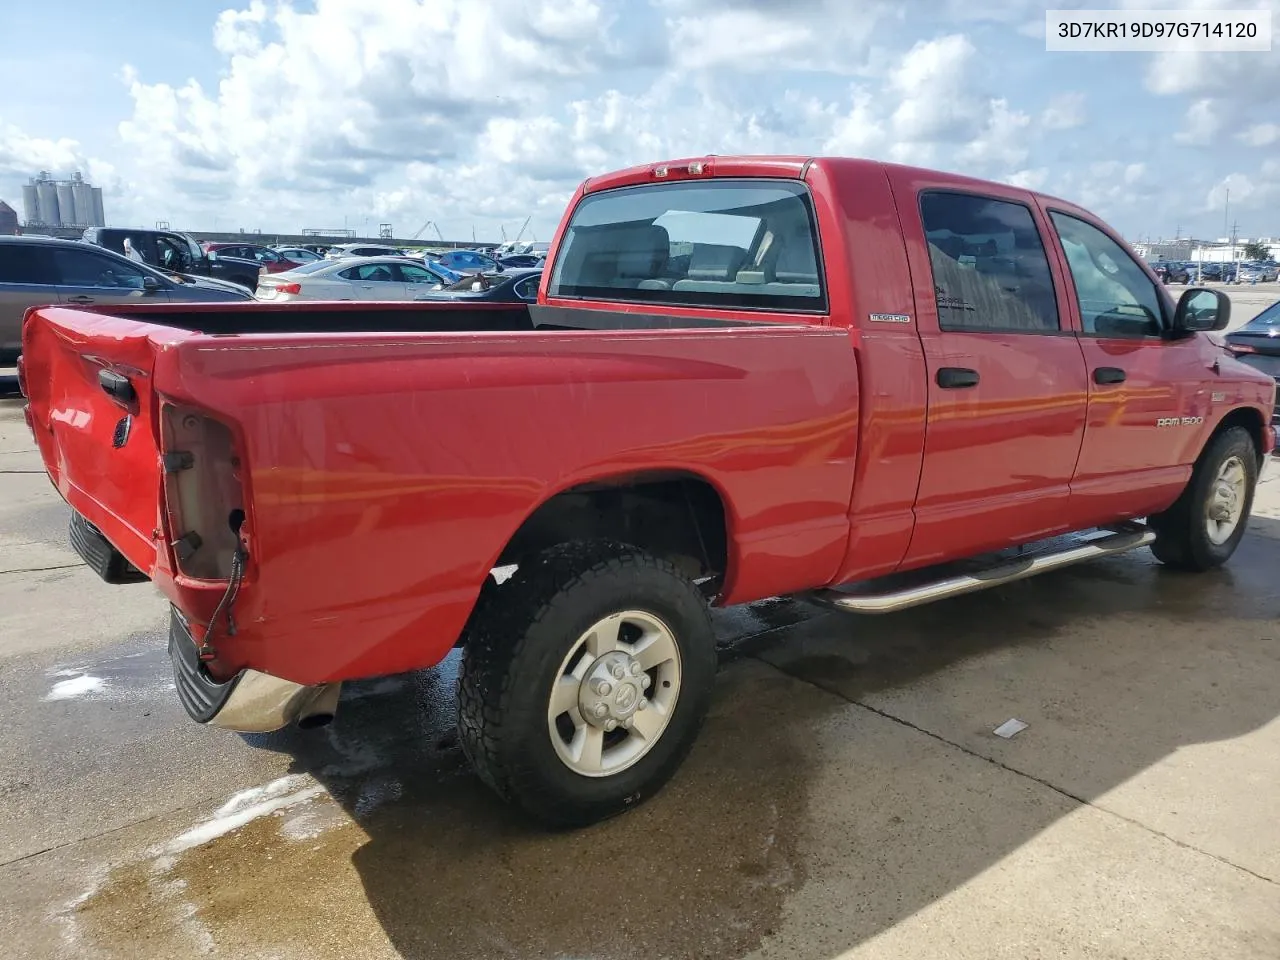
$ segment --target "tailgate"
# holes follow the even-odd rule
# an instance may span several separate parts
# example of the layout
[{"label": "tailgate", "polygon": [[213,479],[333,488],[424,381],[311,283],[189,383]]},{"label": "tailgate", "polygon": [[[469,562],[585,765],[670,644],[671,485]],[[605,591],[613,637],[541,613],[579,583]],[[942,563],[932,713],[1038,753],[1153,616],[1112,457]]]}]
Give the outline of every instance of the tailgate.
[{"label": "tailgate", "polygon": [[157,327],[126,319],[58,308],[42,308],[29,313],[24,325],[21,381],[28,400],[28,419],[50,478],[69,505],[113,544],[135,568],[149,575],[154,568],[161,536],[162,474],[156,427],[157,404],[151,381],[157,345],[150,337]]}]

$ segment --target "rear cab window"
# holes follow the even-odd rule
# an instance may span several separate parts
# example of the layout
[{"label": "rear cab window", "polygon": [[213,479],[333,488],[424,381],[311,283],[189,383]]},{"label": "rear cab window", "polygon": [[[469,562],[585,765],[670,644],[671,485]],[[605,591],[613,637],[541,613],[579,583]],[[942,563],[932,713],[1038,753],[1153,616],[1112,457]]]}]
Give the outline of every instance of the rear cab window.
[{"label": "rear cab window", "polygon": [[792,312],[825,312],[827,305],[815,219],[807,187],[799,181],[726,179],[695,182],[675,182],[618,188],[586,196],[575,209],[560,246],[548,288],[548,297]]}]

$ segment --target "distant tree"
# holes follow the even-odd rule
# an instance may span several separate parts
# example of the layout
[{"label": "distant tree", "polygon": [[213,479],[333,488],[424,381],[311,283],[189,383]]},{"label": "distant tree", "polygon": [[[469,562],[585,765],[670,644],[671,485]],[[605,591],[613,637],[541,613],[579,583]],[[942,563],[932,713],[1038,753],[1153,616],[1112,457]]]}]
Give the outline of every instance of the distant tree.
[{"label": "distant tree", "polygon": [[1270,256],[1268,245],[1255,241],[1251,241],[1243,245],[1242,257],[1246,260],[1268,260]]}]

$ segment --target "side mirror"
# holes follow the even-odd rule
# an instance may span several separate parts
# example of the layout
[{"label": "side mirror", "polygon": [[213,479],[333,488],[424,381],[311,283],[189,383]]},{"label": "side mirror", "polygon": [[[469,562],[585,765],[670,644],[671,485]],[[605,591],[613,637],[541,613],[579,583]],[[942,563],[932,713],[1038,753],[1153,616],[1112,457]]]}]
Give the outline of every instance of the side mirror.
[{"label": "side mirror", "polygon": [[1179,333],[1221,331],[1229,325],[1231,303],[1230,298],[1221,291],[1202,288],[1193,288],[1185,291],[1178,301],[1173,323],[1173,330]]},{"label": "side mirror", "polygon": [[207,252],[206,256],[209,261],[212,262],[216,261],[218,259],[218,255],[216,251],[212,250]]},{"label": "side mirror", "polygon": [[157,293],[160,289],[160,283],[154,277],[148,276],[144,276],[142,280],[142,288],[145,294],[152,294]]}]

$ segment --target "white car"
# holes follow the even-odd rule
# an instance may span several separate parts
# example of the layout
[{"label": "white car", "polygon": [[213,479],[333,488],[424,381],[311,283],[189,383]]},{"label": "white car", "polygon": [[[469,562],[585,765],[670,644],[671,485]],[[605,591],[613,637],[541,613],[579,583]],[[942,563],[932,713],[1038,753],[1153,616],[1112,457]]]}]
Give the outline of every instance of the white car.
[{"label": "white car", "polygon": [[404,255],[399,248],[386,245],[362,243],[338,245],[326,252],[326,260],[338,260],[359,257],[399,257]]},{"label": "white car", "polygon": [[416,299],[418,294],[437,291],[459,279],[458,275],[432,264],[421,263],[398,257],[375,257],[313,262],[285,272],[260,276],[256,294],[257,299],[268,302],[283,302],[305,300],[351,301],[358,300],[383,301],[410,301]]}]

